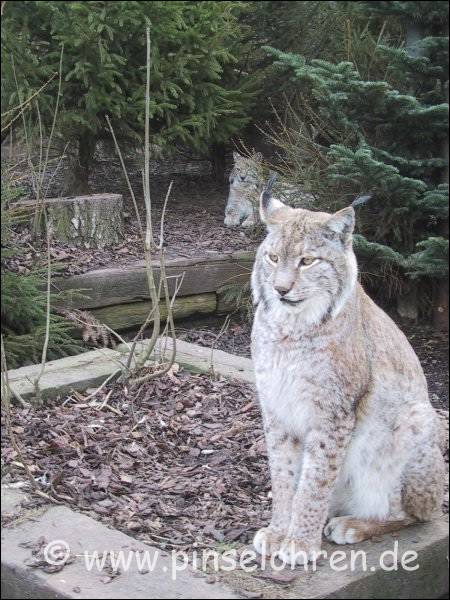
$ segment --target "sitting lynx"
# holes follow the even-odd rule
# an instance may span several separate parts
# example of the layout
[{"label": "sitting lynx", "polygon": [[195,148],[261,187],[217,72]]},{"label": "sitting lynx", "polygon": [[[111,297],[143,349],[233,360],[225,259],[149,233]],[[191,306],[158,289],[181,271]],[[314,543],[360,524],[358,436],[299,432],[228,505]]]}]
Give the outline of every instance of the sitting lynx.
[{"label": "sitting lynx", "polygon": [[[237,152],[233,152],[234,165],[229,177],[230,188],[226,206],[224,224],[228,227],[235,227],[241,225],[245,227],[250,227],[256,224],[258,220],[258,199],[263,187],[263,180],[262,153],[256,153],[249,157],[242,156]],[[308,205],[314,200],[313,196],[289,184],[278,184],[275,189],[276,196],[292,205],[299,202],[303,205]]]},{"label": "sitting lynx", "polygon": [[261,195],[261,217],[268,227],[268,234],[258,251],[252,278],[252,289],[257,307],[252,334],[252,349],[258,393],[262,410],[271,471],[273,503],[271,524],[256,534],[253,545],[258,552],[278,556],[290,564],[303,563],[320,550],[323,530],[327,539],[338,544],[356,543],[377,534],[393,531],[417,521],[428,521],[441,506],[444,485],[443,436],[437,416],[428,399],[427,385],[420,363],[404,335],[391,320],[365,293],[357,280],[357,265],[352,246],[354,210],[350,207],[333,214],[290,208],[271,197],[270,190]]},{"label": "sitting lynx", "polygon": [[260,172],[259,165],[262,158],[261,153],[257,153],[250,157],[245,157],[236,152],[233,152],[234,165],[229,177],[230,188],[226,207],[224,224],[228,227],[233,227],[241,225],[245,227],[253,226],[257,221],[255,212],[257,208],[255,201],[259,196],[262,188],[261,183],[262,172]]}]

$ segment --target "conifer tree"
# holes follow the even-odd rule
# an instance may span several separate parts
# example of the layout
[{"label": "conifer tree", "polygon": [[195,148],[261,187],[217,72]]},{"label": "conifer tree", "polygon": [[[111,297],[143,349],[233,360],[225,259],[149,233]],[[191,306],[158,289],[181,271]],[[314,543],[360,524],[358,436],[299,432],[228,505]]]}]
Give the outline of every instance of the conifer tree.
[{"label": "conifer tree", "polygon": [[[237,20],[239,3],[229,2],[128,1],[60,2],[12,1],[7,3],[2,24],[2,49],[4,68],[2,87],[3,112],[18,104],[15,77],[24,99],[37,89],[58,69],[61,50],[64,46],[62,70],[64,79],[62,91],[59,131],[65,144],[70,141],[77,151],[77,176],[74,180],[72,192],[86,190],[89,171],[97,140],[110,137],[105,118],[108,114],[121,141],[139,139],[143,121],[143,91],[145,68],[145,27],[150,24],[152,37],[151,116],[152,143],[169,149],[181,142],[205,153],[210,144],[226,140],[247,122],[245,106],[249,96],[238,86],[233,87],[222,85],[222,75],[236,60],[230,49],[240,30]],[[43,125],[51,123],[56,85],[54,81],[39,94]]]},{"label": "conifer tree", "polygon": [[360,230],[365,236],[357,238],[360,251],[366,256],[373,256],[378,263],[400,269],[411,288],[417,281],[428,282],[433,289],[433,319],[438,328],[448,328],[448,207],[448,110],[446,93],[448,72],[448,4],[444,2],[358,2],[359,10],[374,24],[380,17],[395,21],[403,36],[387,45],[377,44],[375,59],[384,67],[385,79],[373,79],[360,71],[354,62],[307,61],[303,56],[268,49],[281,67],[289,71],[293,80],[309,103],[333,142],[320,149],[328,165],[325,182],[329,193],[345,204],[356,194],[370,192],[374,198],[359,213]]}]

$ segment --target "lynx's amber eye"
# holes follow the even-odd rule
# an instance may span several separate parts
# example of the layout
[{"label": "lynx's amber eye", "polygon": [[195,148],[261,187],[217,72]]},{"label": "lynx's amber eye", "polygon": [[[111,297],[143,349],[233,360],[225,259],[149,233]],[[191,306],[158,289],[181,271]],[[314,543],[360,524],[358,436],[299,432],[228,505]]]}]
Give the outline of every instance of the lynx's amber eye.
[{"label": "lynx's amber eye", "polygon": [[302,257],[299,262],[300,266],[312,266],[318,259],[314,257]]}]

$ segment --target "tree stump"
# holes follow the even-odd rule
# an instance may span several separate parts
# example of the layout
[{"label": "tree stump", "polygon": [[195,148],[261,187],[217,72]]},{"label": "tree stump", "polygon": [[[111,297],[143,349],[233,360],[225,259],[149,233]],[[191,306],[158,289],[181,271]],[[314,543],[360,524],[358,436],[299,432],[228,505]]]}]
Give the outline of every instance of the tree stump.
[{"label": "tree stump", "polygon": [[81,196],[46,199],[45,204],[47,213],[48,225],[51,235],[57,240],[70,243],[88,248],[96,248],[100,249],[120,243],[124,240],[123,206],[122,194],[109,194],[105,193]]}]

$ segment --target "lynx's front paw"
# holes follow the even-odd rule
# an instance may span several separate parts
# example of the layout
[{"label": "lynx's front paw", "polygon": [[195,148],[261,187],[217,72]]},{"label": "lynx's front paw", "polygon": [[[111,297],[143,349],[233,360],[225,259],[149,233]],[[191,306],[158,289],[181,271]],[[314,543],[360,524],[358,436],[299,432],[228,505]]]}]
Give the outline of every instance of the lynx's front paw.
[{"label": "lynx's front paw", "polygon": [[253,546],[258,553],[265,556],[271,556],[276,554],[280,549],[285,536],[282,534],[276,532],[269,527],[267,527],[259,530],[255,535],[253,542]]},{"label": "lynx's front paw", "polygon": [[238,227],[240,224],[240,219],[232,216],[226,216],[224,221],[224,225],[229,228],[236,227]]},{"label": "lynx's front paw", "polygon": [[320,547],[312,547],[299,540],[288,537],[283,542],[281,548],[277,554],[277,556],[284,564],[292,566],[299,565],[304,565],[315,560],[320,552]]}]

